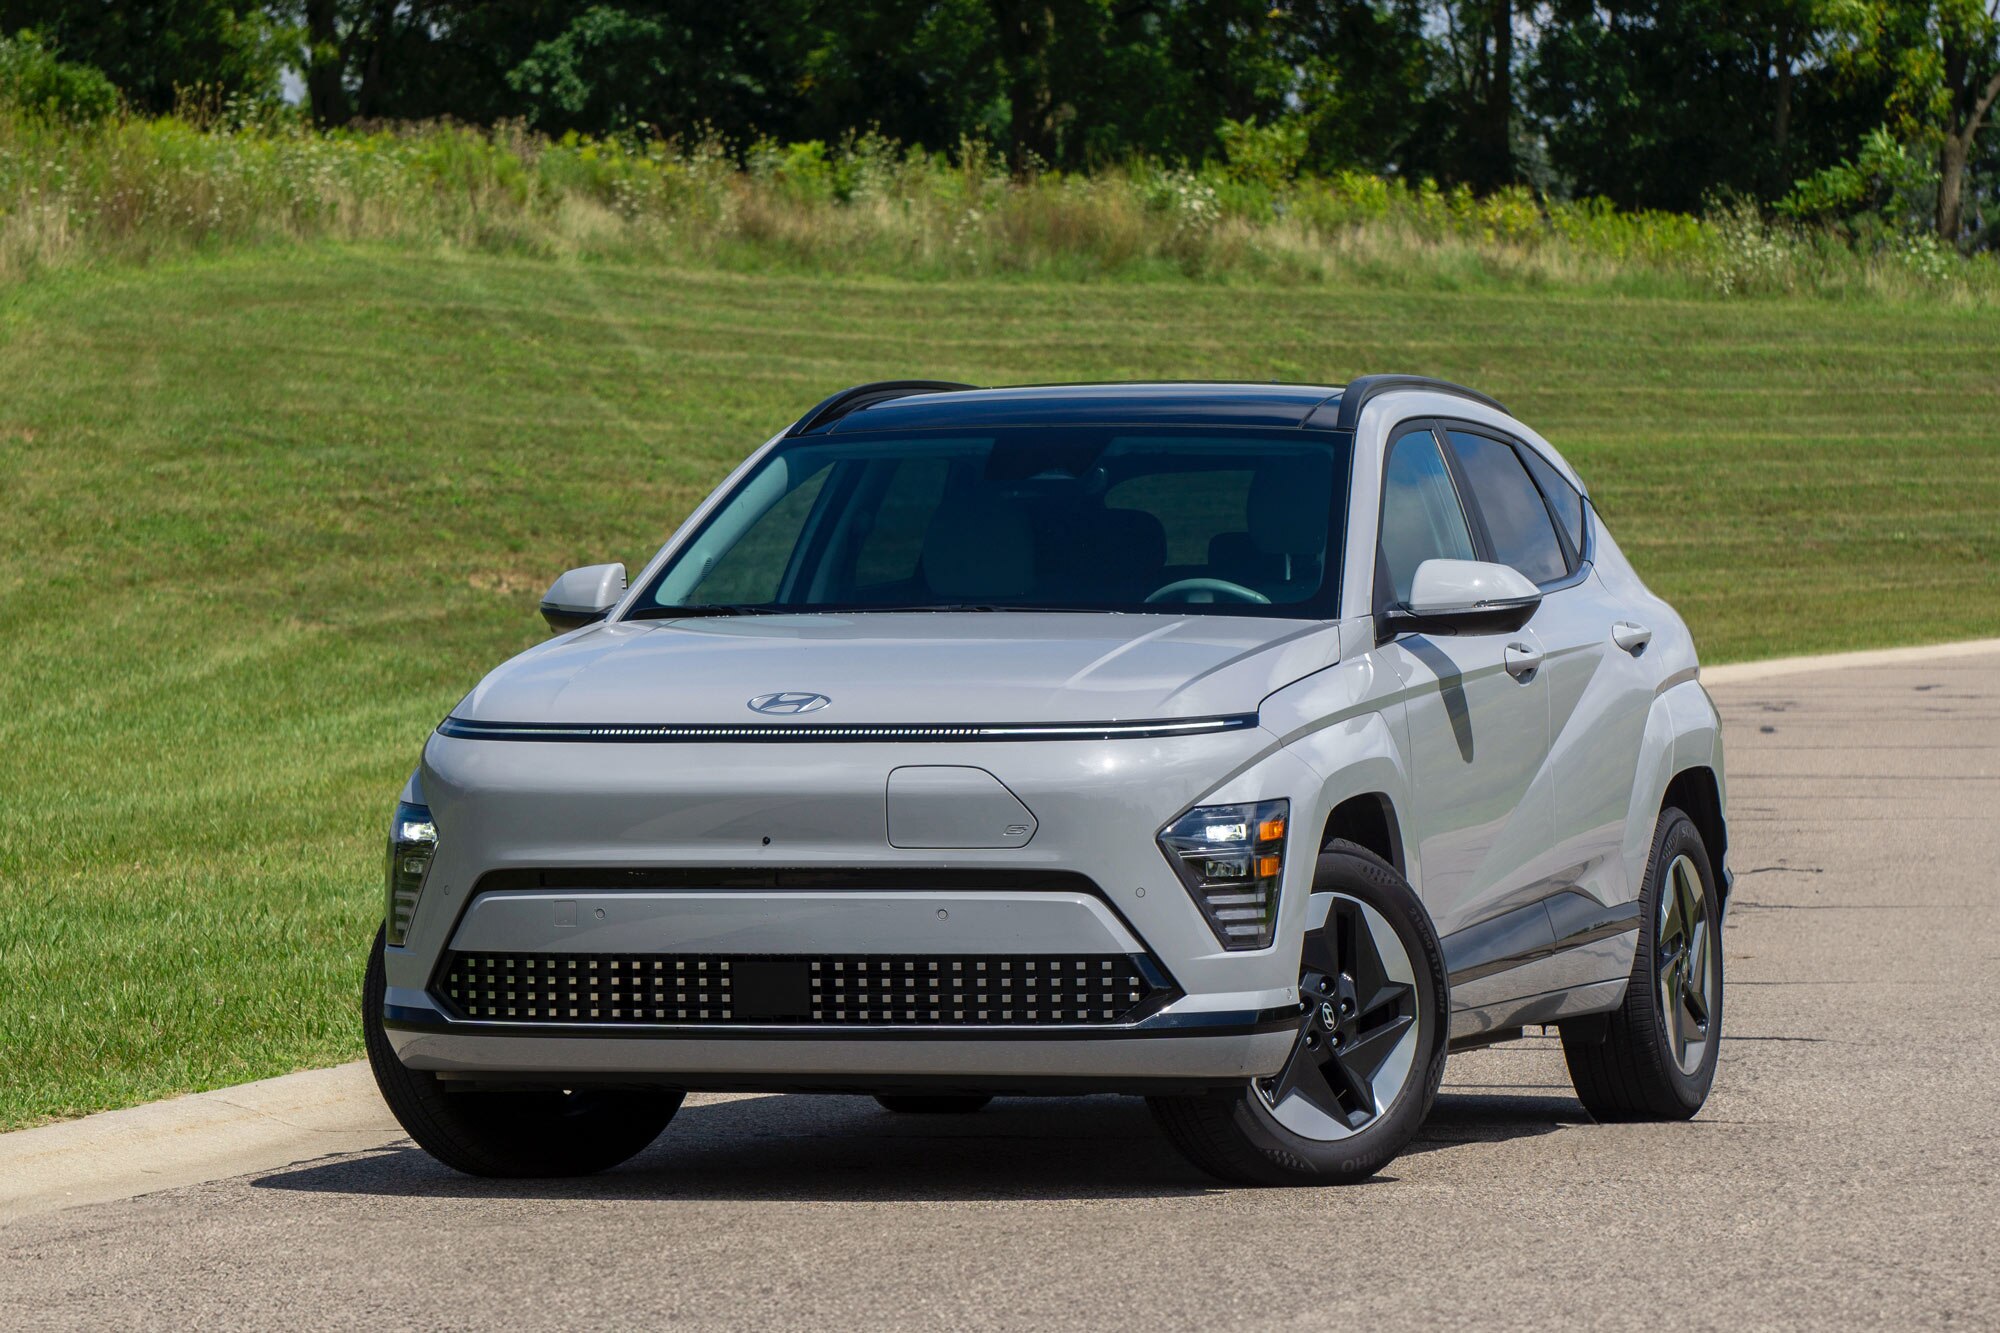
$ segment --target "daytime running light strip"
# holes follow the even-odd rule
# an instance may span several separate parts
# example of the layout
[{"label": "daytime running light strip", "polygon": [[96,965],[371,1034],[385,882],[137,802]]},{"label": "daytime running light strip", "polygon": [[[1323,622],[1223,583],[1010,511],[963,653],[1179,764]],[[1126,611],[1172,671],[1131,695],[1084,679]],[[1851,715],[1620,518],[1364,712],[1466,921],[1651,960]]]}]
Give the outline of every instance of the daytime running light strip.
[{"label": "daytime running light strip", "polygon": [[1191,719],[1117,722],[933,725],[799,724],[627,724],[482,722],[449,717],[438,726],[439,735],[460,739],[584,742],[966,740],[1142,739],[1204,734],[1244,729],[1258,725],[1256,713]]}]

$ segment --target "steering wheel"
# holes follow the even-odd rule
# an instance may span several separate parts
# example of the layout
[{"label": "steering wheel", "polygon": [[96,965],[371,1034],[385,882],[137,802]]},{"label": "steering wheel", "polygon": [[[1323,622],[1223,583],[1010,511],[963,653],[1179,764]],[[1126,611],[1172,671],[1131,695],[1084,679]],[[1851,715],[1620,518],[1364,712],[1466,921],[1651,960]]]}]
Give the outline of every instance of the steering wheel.
[{"label": "steering wheel", "polygon": [[1218,593],[1247,603],[1270,604],[1272,598],[1260,592],[1235,582],[1213,577],[1194,577],[1175,581],[1155,590],[1143,600],[1148,604],[1162,602],[1178,594],[1189,594],[1181,599],[1190,603],[1213,603]]}]

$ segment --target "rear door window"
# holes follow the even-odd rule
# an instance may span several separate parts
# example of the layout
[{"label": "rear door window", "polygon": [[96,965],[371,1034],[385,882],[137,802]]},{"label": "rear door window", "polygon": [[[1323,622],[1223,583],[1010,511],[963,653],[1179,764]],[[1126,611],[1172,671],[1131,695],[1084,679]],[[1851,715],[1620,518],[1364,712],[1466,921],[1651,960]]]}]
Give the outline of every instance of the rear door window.
[{"label": "rear door window", "polygon": [[1513,446],[1494,438],[1453,430],[1448,435],[1493,549],[1493,559],[1513,567],[1538,585],[1558,581],[1571,573],[1568,559],[1542,495]]}]

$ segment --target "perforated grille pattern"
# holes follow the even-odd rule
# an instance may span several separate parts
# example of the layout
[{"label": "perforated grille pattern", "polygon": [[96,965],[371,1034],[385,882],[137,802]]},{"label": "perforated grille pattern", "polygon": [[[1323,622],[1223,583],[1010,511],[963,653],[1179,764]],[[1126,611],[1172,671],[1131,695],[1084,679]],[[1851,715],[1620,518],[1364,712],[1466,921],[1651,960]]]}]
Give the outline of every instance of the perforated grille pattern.
[{"label": "perforated grille pattern", "polygon": [[659,1025],[766,1024],[866,1027],[897,1025],[1000,1026],[1118,1023],[1157,994],[1132,957],[1126,955],[986,956],[845,955],[827,956],[716,955],[579,955],[457,953],[448,955],[435,990],[455,1017],[502,1023]]}]

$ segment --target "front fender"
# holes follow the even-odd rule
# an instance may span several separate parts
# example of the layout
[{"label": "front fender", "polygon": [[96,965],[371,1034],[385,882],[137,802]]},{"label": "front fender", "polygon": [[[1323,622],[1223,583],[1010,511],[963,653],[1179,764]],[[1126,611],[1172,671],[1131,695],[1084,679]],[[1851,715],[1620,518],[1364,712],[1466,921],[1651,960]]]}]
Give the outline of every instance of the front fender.
[{"label": "front fender", "polygon": [[1409,808],[1410,779],[1407,763],[1402,680],[1371,654],[1345,661],[1268,696],[1259,711],[1262,724],[1278,736],[1286,753],[1306,766],[1317,780],[1317,798],[1311,809],[1298,812],[1302,827],[1311,827],[1316,837],[1334,808],[1356,796],[1379,794],[1389,802],[1395,857],[1405,876],[1421,896],[1421,869],[1405,815]]}]

